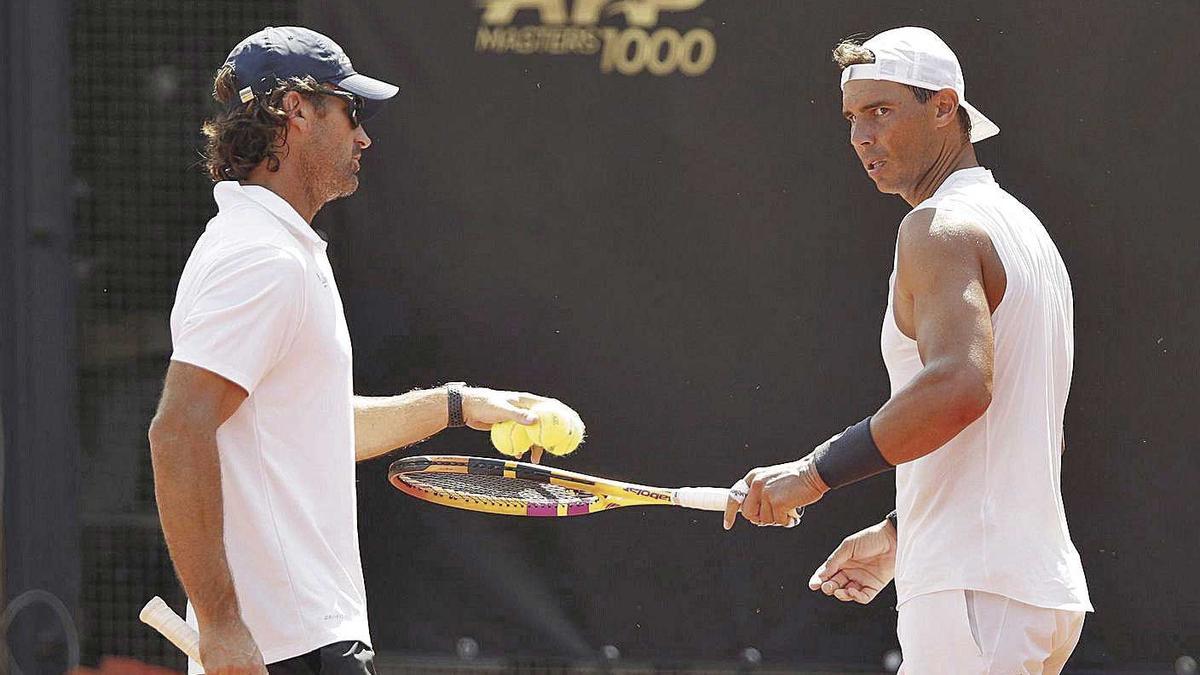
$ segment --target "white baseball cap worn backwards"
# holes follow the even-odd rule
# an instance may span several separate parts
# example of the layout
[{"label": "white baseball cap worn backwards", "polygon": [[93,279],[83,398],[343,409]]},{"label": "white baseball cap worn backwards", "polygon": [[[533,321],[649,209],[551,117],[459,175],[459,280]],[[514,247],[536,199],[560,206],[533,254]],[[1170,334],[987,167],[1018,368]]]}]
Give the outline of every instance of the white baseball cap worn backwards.
[{"label": "white baseball cap worn backwards", "polygon": [[958,59],[946,43],[930,30],[917,27],[902,27],[882,32],[862,44],[874,54],[875,63],[851,65],[842,71],[841,85],[843,90],[847,81],[863,79],[885,80],[936,91],[950,88],[957,93],[960,105],[967,113],[971,123],[970,141],[974,143],[999,134],[1000,128],[966,100],[964,78]]}]

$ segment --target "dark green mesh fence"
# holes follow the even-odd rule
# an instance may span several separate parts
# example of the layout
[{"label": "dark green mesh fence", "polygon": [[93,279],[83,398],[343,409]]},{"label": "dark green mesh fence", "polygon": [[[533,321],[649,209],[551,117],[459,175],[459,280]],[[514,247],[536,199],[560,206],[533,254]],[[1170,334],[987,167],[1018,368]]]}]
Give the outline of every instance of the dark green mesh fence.
[{"label": "dark green mesh fence", "polygon": [[264,26],[296,23],[297,3],[289,0],[158,2],[112,0],[76,3],[72,23],[74,150],[77,207],[78,311],[81,348],[80,397],[83,485],[81,498],[83,577],[81,628],[84,664],[95,664],[106,655],[128,656],[181,668],[184,662],[170,646],[137,621],[137,611],[148,597],[159,593],[181,612],[184,598],[173,575],[156,518],[146,433],[170,351],[168,319],[178,275],[194,241],[213,212],[210,183],[198,169],[201,117],[211,110],[211,76],[237,41]]}]

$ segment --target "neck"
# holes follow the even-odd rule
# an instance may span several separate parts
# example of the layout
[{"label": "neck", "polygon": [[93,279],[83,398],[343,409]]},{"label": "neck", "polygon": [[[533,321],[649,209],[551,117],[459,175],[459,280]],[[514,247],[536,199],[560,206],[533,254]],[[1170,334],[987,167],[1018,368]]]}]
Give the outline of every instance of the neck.
[{"label": "neck", "polygon": [[909,205],[913,207],[932,196],[936,191],[952,173],[961,169],[977,167],[979,166],[973,147],[970,143],[945,143],[940,149],[931,165],[910,190],[902,196]]},{"label": "neck", "polygon": [[318,197],[311,188],[309,182],[292,175],[287,165],[281,165],[278,170],[273,172],[267,169],[265,162],[253,169],[247,179],[240,181],[246,185],[255,185],[266,188],[290,204],[310,226],[316,214],[326,201]]}]

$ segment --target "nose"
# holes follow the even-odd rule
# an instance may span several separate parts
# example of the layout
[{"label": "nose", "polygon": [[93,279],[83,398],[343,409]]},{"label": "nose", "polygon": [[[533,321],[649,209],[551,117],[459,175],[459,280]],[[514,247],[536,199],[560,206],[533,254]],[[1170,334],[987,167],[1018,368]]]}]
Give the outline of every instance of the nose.
[{"label": "nose", "polygon": [[372,142],[364,127],[360,124],[356,129],[357,133],[355,139],[355,143],[361,147],[359,148],[365,149],[369,147]]},{"label": "nose", "polygon": [[858,148],[868,147],[873,144],[874,138],[873,132],[870,128],[869,124],[856,120],[851,124],[850,137],[850,141],[853,147]]}]

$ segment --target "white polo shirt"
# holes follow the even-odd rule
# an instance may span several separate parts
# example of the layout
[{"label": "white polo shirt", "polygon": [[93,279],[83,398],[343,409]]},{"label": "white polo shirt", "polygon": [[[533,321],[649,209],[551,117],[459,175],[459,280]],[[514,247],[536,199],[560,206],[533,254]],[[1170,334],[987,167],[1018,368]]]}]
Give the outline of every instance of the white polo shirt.
[{"label": "white polo shirt", "polygon": [[[357,529],[351,344],[338,291],[326,253],[326,244],[286,201],[265,188],[220,181],[213,190],[219,210],[195,246],[182,273],[171,318],[174,360],[198,366],[236,383],[248,392],[248,398],[217,433],[224,506],[224,544],[244,620],[268,664],[287,659],[337,641],[354,640],[370,643]],[[196,625],[190,604],[187,619]],[[188,672],[202,672],[194,662]]]}]

